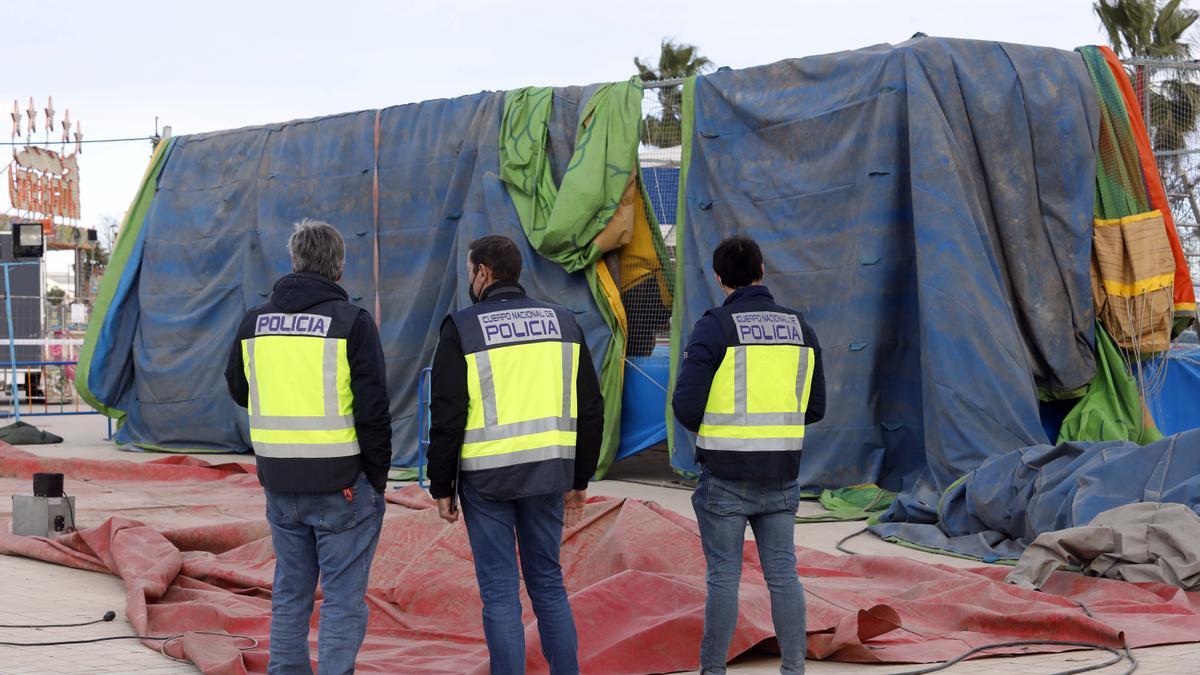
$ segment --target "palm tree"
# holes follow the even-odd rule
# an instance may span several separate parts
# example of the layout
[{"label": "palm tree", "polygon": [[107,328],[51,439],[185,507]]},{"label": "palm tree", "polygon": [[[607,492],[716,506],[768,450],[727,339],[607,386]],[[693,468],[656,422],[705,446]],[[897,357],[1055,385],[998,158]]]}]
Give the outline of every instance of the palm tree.
[{"label": "palm tree", "polygon": [[[666,38],[662,41],[658,64],[653,68],[635,57],[633,61],[643,82],[653,82],[680,79],[708,72],[715,67],[711,60],[699,54],[698,46],[682,43],[675,43],[673,39]],[[681,141],[682,90],[680,84],[658,88],[658,98],[662,109],[657,115],[647,114],[644,120],[644,142],[661,148],[679,146]]]},{"label": "palm tree", "polygon": [[1110,43],[1115,53],[1120,57],[1132,57],[1181,60],[1190,57],[1190,45],[1180,39],[1197,19],[1198,12],[1189,8],[1181,8],[1182,0],[1171,0],[1165,3],[1160,0],[1098,0],[1093,7],[1108,34]]},{"label": "palm tree", "polygon": [[[1200,16],[1197,11],[1182,6],[1182,0],[1097,0],[1094,9],[1108,35],[1111,46],[1118,57],[1169,60],[1187,60],[1191,55],[1191,45],[1182,38]],[[1145,111],[1155,150],[1178,150],[1185,147],[1186,137],[1195,129],[1200,101],[1200,87],[1184,78],[1167,79],[1156,86],[1149,79],[1146,67],[1136,67],[1131,74],[1138,101],[1150,101],[1149,110]]]}]

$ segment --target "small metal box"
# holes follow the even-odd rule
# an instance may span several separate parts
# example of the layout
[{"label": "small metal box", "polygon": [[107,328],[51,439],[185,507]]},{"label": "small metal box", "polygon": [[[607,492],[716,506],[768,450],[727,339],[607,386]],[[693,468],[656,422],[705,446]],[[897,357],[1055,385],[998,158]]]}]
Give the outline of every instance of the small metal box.
[{"label": "small metal box", "polygon": [[65,534],[75,530],[74,515],[74,497],[42,497],[30,495],[12,495],[13,504],[12,531],[14,535],[50,537]]}]

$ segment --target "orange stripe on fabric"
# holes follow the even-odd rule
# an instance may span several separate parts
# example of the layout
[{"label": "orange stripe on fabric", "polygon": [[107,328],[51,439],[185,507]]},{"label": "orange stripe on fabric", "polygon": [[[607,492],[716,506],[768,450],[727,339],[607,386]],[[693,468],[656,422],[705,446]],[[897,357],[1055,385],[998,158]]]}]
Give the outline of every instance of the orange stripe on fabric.
[{"label": "orange stripe on fabric", "polygon": [[373,178],[373,222],[374,226],[373,249],[373,281],[375,289],[374,318],[378,329],[381,325],[381,302],[379,284],[379,184],[378,170],[381,123],[381,110],[377,109],[375,117],[374,130],[374,155]]},{"label": "orange stripe on fabric", "polygon": [[1100,49],[1122,93],[1129,116],[1143,172],[1151,207],[1162,212],[1175,264],[1174,291],[1174,305],[1196,304],[1192,281],[1175,225],[1166,197],[1161,176],[1154,158],[1147,131],[1137,98],[1126,72],[1115,53],[1108,47],[1101,45]]}]

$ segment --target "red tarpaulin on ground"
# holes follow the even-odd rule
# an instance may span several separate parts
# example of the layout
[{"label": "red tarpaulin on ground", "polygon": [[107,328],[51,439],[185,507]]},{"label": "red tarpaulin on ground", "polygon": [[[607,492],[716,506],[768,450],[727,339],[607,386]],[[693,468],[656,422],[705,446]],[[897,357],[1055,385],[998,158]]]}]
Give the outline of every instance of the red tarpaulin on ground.
[{"label": "red tarpaulin on ground", "polygon": [[[42,459],[0,444],[0,489],[7,493],[26,492],[33,471],[65,472],[68,492],[76,496],[80,524],[97,526],[53,540],[12,536],[0,525],[0,551],[121,576],[128,591],[126,614],[142,636],[206,630],[249,635],[260,640],[260,647],[242,652],[238,640],[192,633],[171,644],[167,652],[193,660],[205,673],[264,673],[274,559],[252,464],[211,465],[192,457],[173,456],[147,463],[70,459]],[[809,657],[857,662],[932,662],[950,658],[974,646],[1015,639],[1055,639],[1121,645],[1121,631],[1131,647],[1192,641],[1200,637],[1200,595],[1157,584],[1131,584],[1059,572],[1041,593],[1003,584],[1003,568],[955,569],[896,557],[839,556],[798,548],[799,568],[808,596]],[[696,670],[703,617],[704,563],[695,522],[649,502],[600,498],[589,502],[584,523],[566,535],[562,552],[565,576],[579,631],[583,672],[630,673]],[[361,672],[487,672],[479,602],[465,529],[440,522],[426,494],[410,488],[388,493],[389,508],[371,574],[369,631],[357,664]],[[738,655],[773,636],[769,598],[752,543],[748,543],[741,595],[741,616],[732,649]],[[528,599],[523,597],[530,672],[546,672]]]}]

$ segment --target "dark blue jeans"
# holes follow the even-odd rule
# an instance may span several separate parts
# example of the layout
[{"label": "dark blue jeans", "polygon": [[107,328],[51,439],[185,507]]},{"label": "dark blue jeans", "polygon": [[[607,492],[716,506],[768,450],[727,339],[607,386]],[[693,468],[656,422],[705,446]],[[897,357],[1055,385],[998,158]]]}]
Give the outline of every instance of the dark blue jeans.
[{"label": "dark blue jeans", "polygon": [[323,594],[318,636],[318,668],[321,675],[340,675],[353,672],[357,654],[366,632],[368,613],[365,597],[371,563],[379,537],[384,510],[384,498],[361,473],[353,486],[354,496],[350,501],[341,493],[294,493],[266,492],[266,508],[276,558],[272,602],[269,674],[312,673],[310,662],[309,629],[319,574]]},{"label": "dark blue jeans", "polygon": [[738,588],[741,575],[746,525],[750,525],[754,533],[764,576],[771,598],[772,617],[782,656],[781,674],[803,674],[806,649],[806,614],[804,594],[797,575],[794,540],[794,518],[801,494],[797,480],[731,481],[718,478],[703,467],[692,501],[699,525],[707,566],[707,591],[703,636],[700,653],[702,673],[722,675],[726,672],[726,662],[738,615]]},{"label": "dark blue jeans", "polygon": [[462,512],[465,519],[483,605],[483,626],[490,657],[490,672],[494,675],[520,674],[525,672],[525,645],[519,589],[517,546],[520,550],[520,569],[536,616],[542,651],[553,675],[573,675],[579,673],[577,654],[578,649],[576,629],[564,585],[559,557],[563,527],[564,494],[559,493],[507,501],[490,501],[482,497],[466,479],[462,486]]}]

